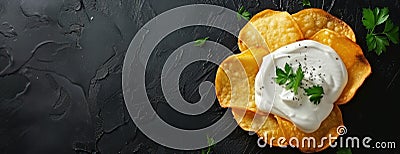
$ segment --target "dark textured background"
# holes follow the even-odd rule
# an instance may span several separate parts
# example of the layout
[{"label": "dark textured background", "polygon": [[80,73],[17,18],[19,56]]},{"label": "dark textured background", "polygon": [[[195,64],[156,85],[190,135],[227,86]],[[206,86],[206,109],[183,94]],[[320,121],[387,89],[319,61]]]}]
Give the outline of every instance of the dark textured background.
[{"label": "dark textured background", "polygon": [[[0,153],[134,153],[180,153],[185,152],[200,153],[200,151],[178,151],[161,146],[148,139],[136,128],[125,107],[121,87],[121,74],[123,59],[129,44],[137,30],[149,20],[159,14],[170,9],[187,4],[202,3],[219,5],[235,10],[242,4],[253,14],[267,8],[287,11],[293,13],[304,8],[298,3],[302,0],[257,0],[247,1],[217,0],[147,0],[0,0]],[[312,6],[324,9],[348,23],[356,33],[357,39],[372,67],[373,74],[367,79],[351,102],[341,107],[345,124],[348,130],[347,136],[369,136],[376,141],[394,141],[400,144],[398,129],[393,125],[398,123],[398,110],[400,83],[400,45],[392,45],[381,56],[366,52],[365,36],[366,32],[361,23],[363,7],[387,6],[390,10],[390,17],[396,25],[400,25],[400,0],[377,1],[311,0]],[[186,116],[176,113],[168,106],[161,92],[159,76],[161,70],[160,66],[173,51],[180,46],[201,37],[209,36],[211,40],[218,42],[237,52],[236,38],[228,33],[214,28],[206,27],[188,27],[174,32],[163,40],[157,47],[150,61],[149,67],[153,67],[152,72],[147,72],[146,81],[150,101],[160,116],[168,122],[182,128],[192,129],[205,127],[219,119],[226,110],[220,108],[217,103],[207,112],[198,116]],[[212,153],[239,153],[298,152],[298,149],[260,148],[256,145],[257,138],[238,128],[233,133],[213,148]],[[180,87],[183,98],[196,103],[200,98],[197,90],[199,83],[206,80],[214,81],[217,65],[201,61],[191,64],[182,74]],[[398,153],[398,149],[377,150],[353,149],[354,153],[367,151],[371,152]],[[329,148],[325,152],[333,153],[337,150]]]}]

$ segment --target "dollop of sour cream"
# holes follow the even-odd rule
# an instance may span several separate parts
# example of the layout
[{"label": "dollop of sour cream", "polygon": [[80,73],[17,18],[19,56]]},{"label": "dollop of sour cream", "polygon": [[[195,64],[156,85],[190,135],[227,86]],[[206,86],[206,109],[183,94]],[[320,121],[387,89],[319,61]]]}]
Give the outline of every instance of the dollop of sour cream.
[{"label": "dollop of sour cream", "polygon": [[[255,102],[259,110],[273,114],[289,120],[296,125],[296,127],[305,132],[310,133],[316,131],[320,126],[323,120],[329,115],[333,108],[334,103],[340,96],[348,80],[348,76],[346,68],[339,56],[332,48],[315,41],[309,40],[304,40],[287,45],[280,48],[268,55],[264,57],[259,71],[255,79]],[[280,85],[276,83],[276,71],[277,67],[283,69],[286,63],[290,65],[295,72],[300,66],[304,73],[304,77],[296,95],[292,90],[286,90],[285,85]],[[306,94],[305,89],[309,88],[314,85],[318,85],[322,87],[324,91],[323,96],[319,104],[314,104]]]}]

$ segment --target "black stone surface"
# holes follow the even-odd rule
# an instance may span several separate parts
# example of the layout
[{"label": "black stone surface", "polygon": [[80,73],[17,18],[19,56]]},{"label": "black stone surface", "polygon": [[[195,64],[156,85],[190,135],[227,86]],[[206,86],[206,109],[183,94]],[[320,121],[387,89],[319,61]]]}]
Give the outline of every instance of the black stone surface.
[{"label": "black stone surface", "polygon": [[[202,151],[180,151],[164,147],[150,140],[136,128],[128,113],[124,103],[121,86],[121,75],[123,59],[129,44],[136,32],[150,19],[163,12],[179,6],[201,3],[223,6],[235,10],[242,4],[253,14],[267,8],[286,11],[293,13],[303,9],[300,0],[254,0],[250,1],[216,0],[98,0],[0,0],[0,153],[198,153]],[[367,51],[365,41],[366,31],[362,25],[362,7],[390,7],[390,17],[396,25],[400,25],[400,0],[375,1],[359,0],[350,1],[340,0],[311,0],[312,6],[324,9],[348,23],[355,31],[357,39],[372,67],[372,74],[349,103],[340,107],[343,112],[344,122],[348,130],[346,136],[371,137],[375,141],[395,141],[399,147],[399,132],[396,126],[398,122],[400,81],[400,45],[392,45],[380,56]],[[181,45],[202,37],[209,36],[211,40],[221,43],[237,53],[236,38],[228,33],[214,28],[198,26],[177,30],[162,41],[157,47],[149,66],[155,68],[147,74],[146,82],[151,102],[160,116],[168,122],[182,128],[193,129],[205,127],[217,120],[226,110],[219,107],[216,101],[212,108],[202,115],[190,117],[178,114],[168,106],[159,87],[160,83],[159,76],[161,69],[158,64]],[[298,149],[264,148],[257,147],[257,138],[238,128],[212,149],[212,153],[298,153]],[[197,102],[200,98],[197,85],[205,80],[214,81],[217,65],[201,61],[191,64],[181,75],[181,92],[184,98],[192,102]],[[354,148],[353,153],[399,153],[397,149],[376,149]],[[333,153],[337,150],[330,148],[323,152]],[[189,80],[197,76],[199,80]]]}]

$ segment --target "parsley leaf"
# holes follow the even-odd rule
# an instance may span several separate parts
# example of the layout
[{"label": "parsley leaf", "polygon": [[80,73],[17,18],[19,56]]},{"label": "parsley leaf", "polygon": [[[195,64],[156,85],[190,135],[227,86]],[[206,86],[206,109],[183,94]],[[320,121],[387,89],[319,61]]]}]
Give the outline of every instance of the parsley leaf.
[{"label": "parsley leaf", "polygon": [[386,51],[386,46],[390,45],[389,44],[389,40],[385,37],[380,35],[374,34],[367,34],[367,38],[366,36],[368,51],[376,50],[374,51],[379,55],[384,51]]},{"label": "parsley leaf", "polygon": [[277,67],[276,70],[276,72],[277,78],[275,79],[278,84],[281,85],[285,84],[290,78],[290,77],[292,73],[292,69],[286,62],[285,67],[285,71]]},{"label": "parsley leaf", "polygon": [[390,39],[392,43],[397,44],[399,43],[399,26],[395,26],[391,20],[389,18],[385,24],[384,32],[383,33]]},{"label": "parsley leaf", "polygon": [[376,25],[379,25],[383,23],[387,20],[389,16],[389,12],[388,8],[384,7],[386,8],[384,8],[380,10],[379,8],[375,8],[373,12],[374,12],[374,14],[376,17]]},{"label": "parsley leaf", "polygon": [[306,6],[312,7],[311,6],[311,4],[309,0],[303,0],[302,3],[303,7]]},{"label": "parsley leaf", "polygon": [[363,8],[363,13],[362,11],[363,17],[362,22],[365,27],[366,27],[366,29],[370,30],[374,28],[376,24],[375,19],[375,17],[373,11],[370,9]]},{"label": "parsley leaf", "polygon": [[209,38],[210,37],[206,37],[206,38],[197,39],[194,44],[194,46],[200,47],[204,45]]},{"label": "parsley leaf", "polygon": [[295,75],[293,89],[295,94],[299,93],[298,92],[298,87],[300,86],[302,79],[303,81],[304,75],[304,74],[301,68],[301,66],[299,66],[296,72],[296,77]]},{"label": "parsley leaf", "polygon": [[295,94],[299,93],[298,92],[298,89],[303,78],[304,78],[304,74],[300,66],[295,73],[293,73],[293,71],[291,67],[286,63],[283,71],[282,69],[281,69],[277,67],[276,69],[276,73],[277,77],[276,77],[275,81],[280,85],[286,84],[286,89],[292,89]]},{"label": "parsley leaf", "polygon": [[250,12],[249,12],[246,10],[245,10],[244,6],[241,6],[238,11],[237,13],[237,17],[239,21],[241,18],[247,19],[245,20],[250,20],[251,16]]},{"label": "parsley leaf", "polygon": [[[386,47],[389,46],[389,41],[390,41],[394,44],[398,44],[399,42],[399,27],[394,25],[392,21],[389,18],[389,9],[385,7],[386,8],[379,9],[381,8],[370,9],[364,8],[362,14],[363,12],[363,17],[362,22],[368,31],[368,33],[366,37],[367,47],[368,47],[368,51],[375,51],[377,55],[380,55],[381,53],[386,51]],[[375,30],[376,26],[383,24],[384,22],[385,24],[384,31],[378,34]]]},{"label": "parsley leaf", "polygon": [[322,87],[318,85],[316,86],[311,87],[307,89],[305,89],[305,91],[307,96],[310,96],[309,100],[315,104],[316,105],[318,105],[320,103],[321,99],[323,96],[324,92],[323,87]]}]

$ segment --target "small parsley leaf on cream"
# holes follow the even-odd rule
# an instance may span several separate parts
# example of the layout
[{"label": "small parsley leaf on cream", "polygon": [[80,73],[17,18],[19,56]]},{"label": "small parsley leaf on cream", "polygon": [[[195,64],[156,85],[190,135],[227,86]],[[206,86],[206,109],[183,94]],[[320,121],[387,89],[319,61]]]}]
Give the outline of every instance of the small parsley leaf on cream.
[{"label": "small parsley leaf on cream", "polygon": [[276,70],[276,72],[277,78],[275,79],[278,84],[281,85],[286,84],[288,80],[290,80],[292,73],[292,69],[286,62],[285,66],[285,70],[283,70],[277,67]]},{"label": "small parsley leaf on cream", "polygon": [[295,94],[297,94],[299,86],[300,86],[301,82],[302,81],[304,77],[304,73],[301,68],[301,66],[299,66],[296,72],[296,76],[295,74],[293,89]]},{"label": "small parsley leaf on cream", "polygon": [[318,105],[320,102],[323,96],[324,92],[323,87],[322,87],[318,85],[314,86],[311,87],[306,89],[305,90],[307,96],[310,96],[310,98],[309,98],[311,102],[312,102],[316,105]]}]

